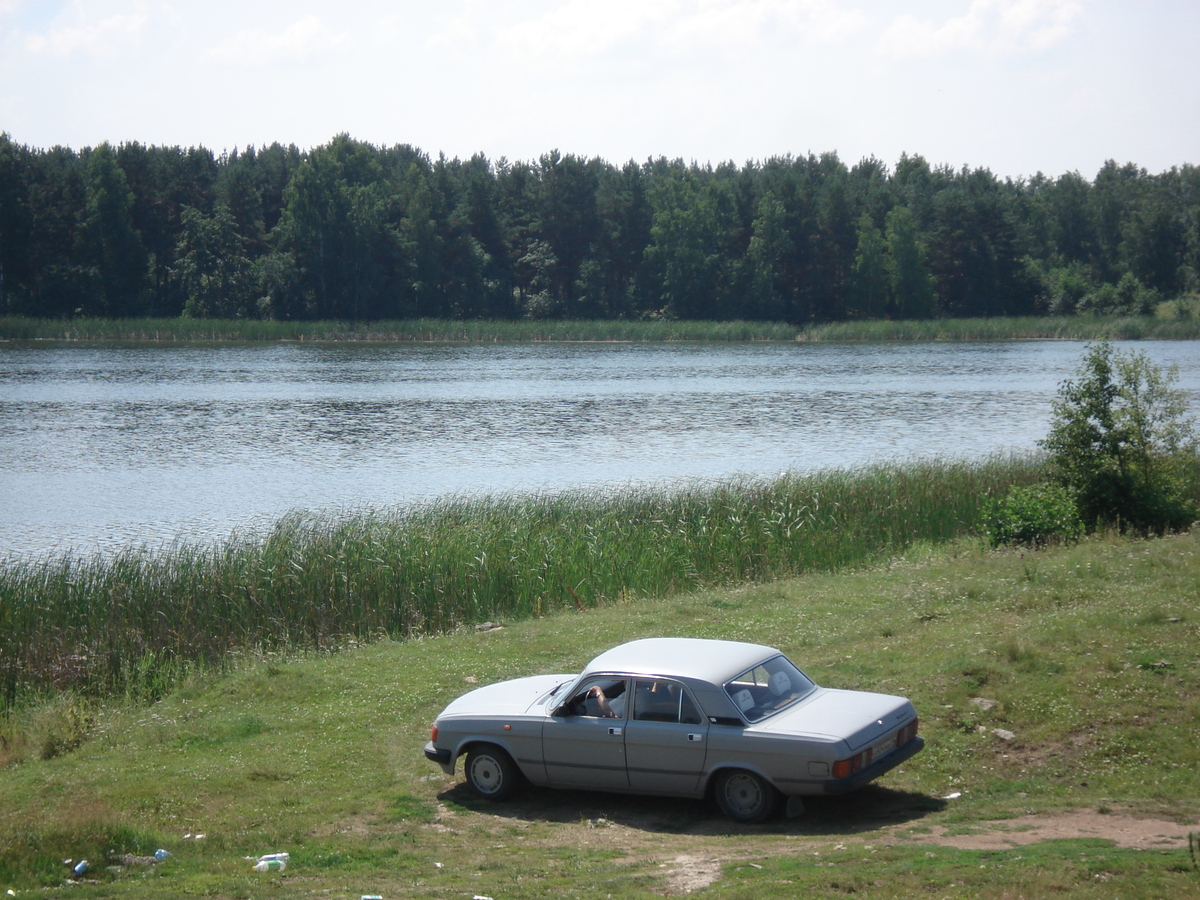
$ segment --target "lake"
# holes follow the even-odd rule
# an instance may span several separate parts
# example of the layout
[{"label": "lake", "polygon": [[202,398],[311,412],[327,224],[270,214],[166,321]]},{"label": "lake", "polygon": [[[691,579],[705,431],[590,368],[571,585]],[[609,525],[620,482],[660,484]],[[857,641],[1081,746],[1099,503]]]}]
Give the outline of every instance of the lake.
[{"label": "lake", "polygon": [[[975,458],[1002,451],[1031,451],[1048,428],[1050,405],[1061,380],[1075,376],[1085,344],[1058,341],[948,344],[797,344],[257,345],[170,347],[0,347],[0,554],[108,550],[132,546],[219,540],[236,531],[262,529],[290,510],[336,511],[409,505],[438,496],[690,483],[928,457]],[[1180,385],[1200,400],[1200,341],[1118,344],[1180,369]]]}]

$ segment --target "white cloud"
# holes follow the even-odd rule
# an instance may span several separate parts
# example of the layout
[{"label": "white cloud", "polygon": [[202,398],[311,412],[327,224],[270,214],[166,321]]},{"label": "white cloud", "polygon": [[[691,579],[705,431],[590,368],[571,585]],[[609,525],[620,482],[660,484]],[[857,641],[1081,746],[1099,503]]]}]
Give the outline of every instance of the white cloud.
[{"label": "white cloud", "polygon": [[743,45],[757,44],[765,38],[833,43],[850,37],[861,30],[868,20],[862,12],[825,0],[700,0],[689,5],[695,7],[681,18],[675,33],[680,36],[696,38],[702,43],[715,43]]},{"label": "white cloud", "polygon": [[428,42],[440,52],[462,52],[469,46],[472,52],[494,52],[511,64],[527,68],[563,65],[631,53],[639,54],[645,63],[657,54],[682,54],[716,50],[741,51],[758,46],[764,40],[838,41],[861,29],[868,20],[857,10],[845,10],[831,0],[605,0],[566,0],[540,14],[514,19],[496,14],[505,6],[488,7],[470,2],[464,5],[462,14]]},{"label": "white cloud", "polygon": [[940,24],[906,14],[895,19],[880,39],[879,48],[886,56],[897,59],[931,57],[958,51],[1000,56],[1044,52],[1070,37],[1075,31],[1084,7],[1084,0],[974,0],[965,15],[948,19]]},{"label": "white cloud", "polygon": [[496,22],[473,4],[468,4],[462,16],[432,42],[440,49],[461,48],[466,44],[475,48],[487,47],[513,63],[532,65],[557,63],[602,55],[641,36],[653,33],[677,15],[681,0],[611,0],[603,4],[581,0],[569,0],[540,15],[521,20]]},{"label": "white cloud", "polygon": [[311,62],[323,58],[348,45],[349,39],[345,32],[337,33],[327,27],[318,16],[309,15],[292,24],[282,32],[272,33],[259,29],[244,30],[203,52],[201,56],[202,60],[249,68],[260,68],[279,63]]},{"label": "white cloud", "polygon": [[26,49],[34,55],[48,54],[55,57],[64,58],[82,54],[108,59],[118,58],[127,47],[139,45],[148,17],[144,12],[128,15],[115,15],[90,24],[86,23],[52,30],[45,34],[31,35],[25,38]]}]

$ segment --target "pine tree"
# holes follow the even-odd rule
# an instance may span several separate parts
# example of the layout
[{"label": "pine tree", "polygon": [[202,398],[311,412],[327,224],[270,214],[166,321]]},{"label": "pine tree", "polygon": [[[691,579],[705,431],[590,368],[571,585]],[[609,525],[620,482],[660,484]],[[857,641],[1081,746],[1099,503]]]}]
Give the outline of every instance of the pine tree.
[{"label": "pine tree", "polygon": [[888,268],[887,248],[883,235],[868,214],[863,214],[858,223],[856,256],[850,275],[850,282],[847,293],[847,311],[852,318],[865,319],[879,319],[883,317],[891,301],[891,281]]},{"label": "pine tree", "polygon": [[935,281],[926,263],[926,251],[918,236],[916,222],[907,207],[897,207],[888,214],[886,220],[886,239],[889,256],[889,270],[896,317],[900,319],[927,319],[936,317],[938,310],[938,301]]}]

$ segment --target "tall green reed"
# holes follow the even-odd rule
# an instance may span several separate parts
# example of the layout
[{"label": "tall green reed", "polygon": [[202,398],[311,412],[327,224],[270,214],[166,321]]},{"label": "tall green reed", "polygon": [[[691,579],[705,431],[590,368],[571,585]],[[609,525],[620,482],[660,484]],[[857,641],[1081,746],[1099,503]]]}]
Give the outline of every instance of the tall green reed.
[{"label": "tall green reed", "polygon": [[260,342],[412,342],[489,343],[601,341],[654,342],[687,341],[739,342],[744,341],[990,341],[1044,339],[1075,340],[1200,339],[1200,318],[1140,317],[1027,317],[848,322],[807,325],[801,328],[783,323],[733,321],[723,322],[640,321],[454,320],[430,319],[369,322],[314,322],[200,319],[42,319],[0,315],[0,340],[31,341],[165,343]]},{"label": "tall green reed", "polygon": [[1027,316],[1013,317],[827,323],[805,327],[798,340],[818,342],[859,341],[935,342],[945,341],[1073,340],[1078,341],[1111,340],[1188,340],[1200,338],[1200,320],[1146,316]]},{"label": "tall green reed", "polygon": [[0,318],[0,339],[96,342],[194,343],[286,341],[303,342],[409,342],[494,343],[554,341],[794,341],[798,329],[783,323],[631,321],[625,320],[585,321],[473,320],[460,321],[436,319],[366,322],[325,321],[315,322],[199,319],[116,319],[86,318],[55,320],[9,316]]},{"label": "tall green reed", "polygon": [[264,535],[235,536],[216,546],[175,545],[160,551],[130,550],[113,555],[67,555],[0,562],[0,689],[9,708],[39,691],[62,689],[155,696],[193,665],[214,665],[238,652],[288,648],[332,649],[347,642],[437,632],[492,619],[515,619],[614,602],[633,596],[661,596],[709,585],[768,580],[809,571],[830,571],[902,549],[915,541],[943,541],[976,529],[982,501],[1039,476],[1041,461],[1031,457],[1000,457],[981,462],[913,462],[757,480],[745,479],[685,489],[633,489],[447,499],[408,509],[330,516],[290,515]]}]

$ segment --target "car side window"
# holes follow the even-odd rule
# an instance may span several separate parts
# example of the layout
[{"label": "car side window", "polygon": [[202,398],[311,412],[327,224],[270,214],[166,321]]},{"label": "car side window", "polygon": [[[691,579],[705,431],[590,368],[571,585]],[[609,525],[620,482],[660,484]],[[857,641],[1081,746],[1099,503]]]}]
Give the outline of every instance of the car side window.
[{"label": "car side window", "polygon": [[684,690],[681,700],[680,717],[680,722],[684,724],[695,725],[703,724],[705,720],[689,694]]},{"label": "car side window", "polygon": [[680,684],[668,681],[639,679],[635,683],[633,719],[640,721],[653,721],[692,724],[701,724],[703,719],[693,700]]},{"label": "car side window", "polygon": [[583,682],[563,708],[567,715],[601,718],[624,718],[627,696],[625,679],[609,677],[599,677]]}]

